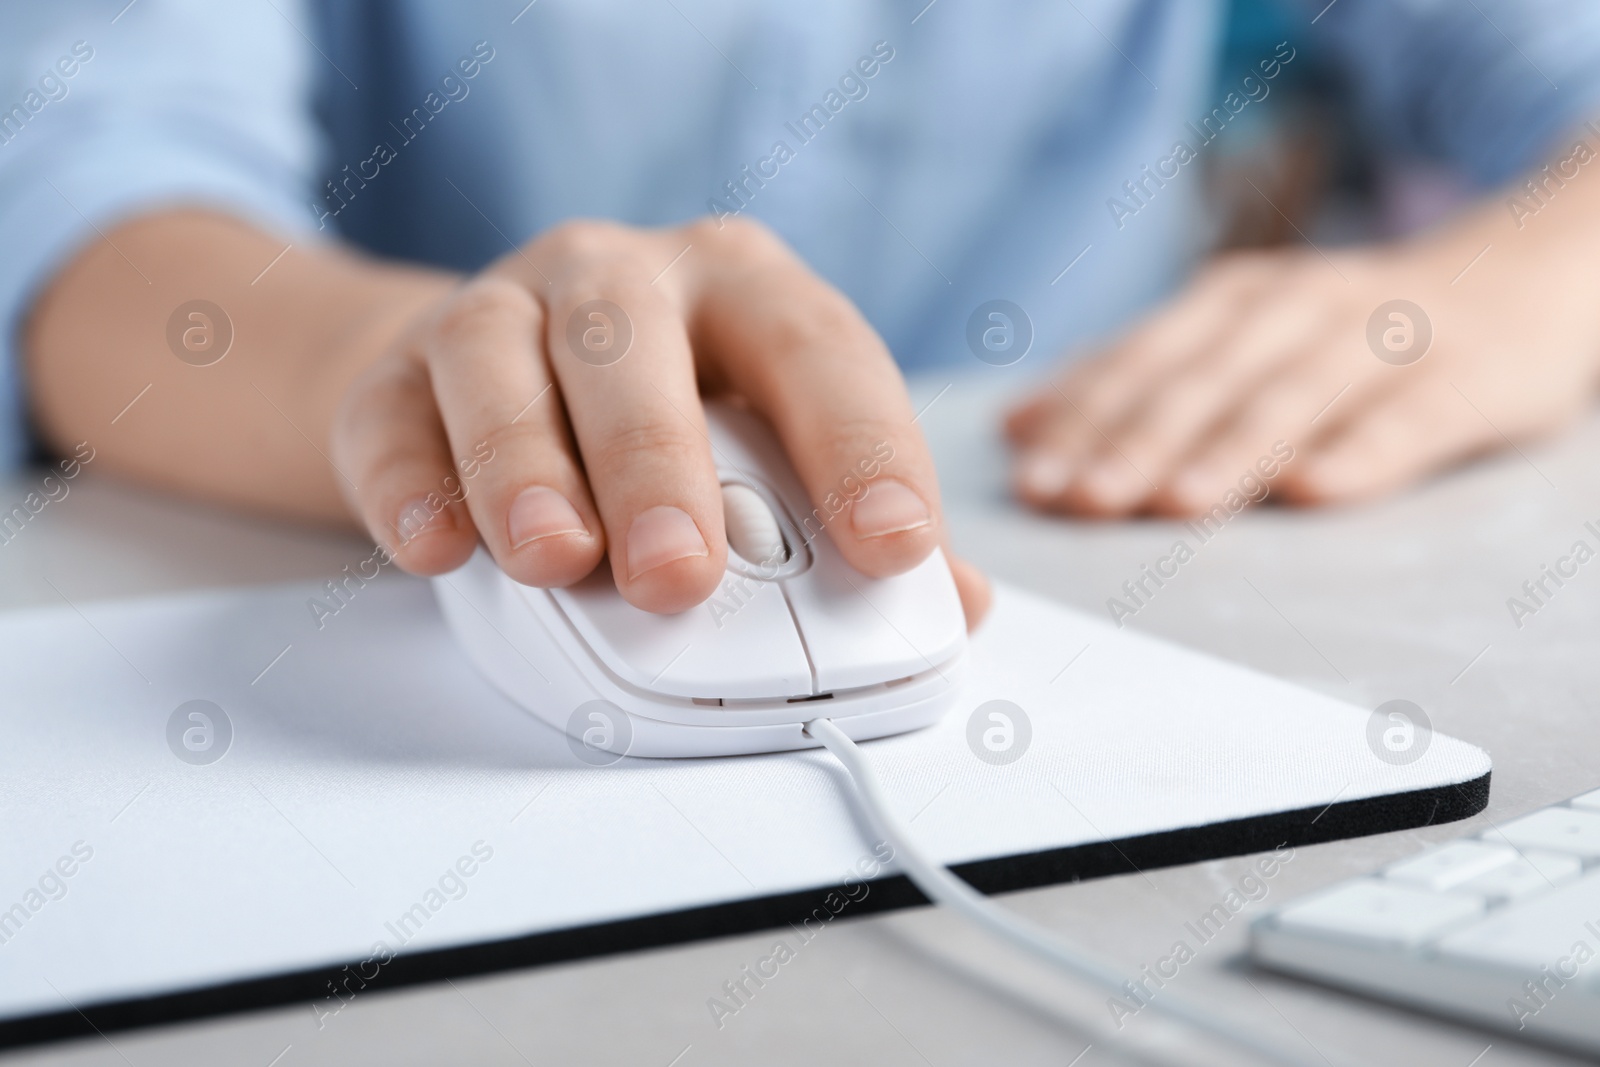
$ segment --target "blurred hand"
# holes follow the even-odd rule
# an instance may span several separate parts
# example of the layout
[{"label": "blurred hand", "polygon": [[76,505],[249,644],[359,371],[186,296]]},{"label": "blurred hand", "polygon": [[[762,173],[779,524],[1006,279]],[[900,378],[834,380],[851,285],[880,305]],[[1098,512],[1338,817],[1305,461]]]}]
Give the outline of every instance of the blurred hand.
[{"label": "blurred hand", "polygon": [[[814,503],[846,496],[852,480],[868,480],[867,493],[846,509],[827,508],[829,534],[852,566],[873,577],[900,573],[923,561],[944,538],[935,473],[898,370],[884,345],[849,302],[814,275],[769,232],[749,222],[646,231],[602,222],[567,222],[504,258],[418,317],[393,348],[353,382],[333,422],[333,461],[349,478],[346,495],[374,538],[415,574],[439,574],[463,563],[480,539],[508,575],[531,586],[564,586],[583,578],[607,555],[620,592],[631,604],[655,612],[679,612],[710,597],[723,577],[727,553],[719,485],[706,433],[701,394],[732,393],[744,399],[774,427]],[[971,624],[987,603],[987,586],[973,567],[951,560]],[[886,441],[894,458],[875,470]]]},{"label": "blurred hand", "polygon": [[1227,255],[1207,265],[1181,294],[1103,352],[1079,364],[1009,414],[1006,429],[1018,452],[1014,485],[1024,501],[1043,510],[1110,517],[1145,512],[1188,517],[1212,509],[1251,472],[1268,474],[1273,496],[1297,503],[1343,502],[1391,491],[1471,455],[1549,431],[1573,419],[1591,400],[1600,366],[1600,314],[1595,313],[1595,244],[1600,235],[1600,202],[1595,189],[1572,188],[1551,209],[1519,230],[1498,199],[1436,234],[1390,246],[1323,252],[1303,248]]}]

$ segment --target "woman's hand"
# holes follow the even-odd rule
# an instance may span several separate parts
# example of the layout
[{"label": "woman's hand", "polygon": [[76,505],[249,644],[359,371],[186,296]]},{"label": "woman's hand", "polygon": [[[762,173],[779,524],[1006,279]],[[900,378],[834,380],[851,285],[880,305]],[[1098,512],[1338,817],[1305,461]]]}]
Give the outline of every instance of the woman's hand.
[{"label": "woman's hand", "polygon": [[[745,220],[651,231],[581,220],[560,225],[498,262],[417,318],[393,348],[353,382],[332,422],[332,460],[348,477],[345,494],[373,537],[413,574],[439,574],[463,563],[480,539],[509,576],[532,586],[563,586],[583,578],[607,555],[620,592],[631,604],[655,612],[681,611],[710,597],[724,573],[727,552],[720,491],[701,404],[702,393],[739,395],[771,423],[814,502],[835,494],[888,444],[893,456],[860,499],[833,519],[827,531],[851,565],[873,577],[900,573],[920,563],[945,537],[934,470],[899,373],[885,346],[846,298],[818,279],[771,233]],[[971,623],[988,602],[985,583],[973,567],[951,560]]]},{"label": "woman's hand", "polygon": [[1208,512],[1246,477],[1269,472],[1273,495],[1297,503],[1344,502],[1396,489],[1465,457],[1548,432],[1570,421],[1590,403],[1600,365],[1600,272],[1600,176],[1591,165],[1521,226],[1500,197],[1437,233],[1390,246],[1326,252],[1300,249],[1229,255],[1204,268],[1186,291],[1100,355],[1072,367],[1061,379],[1010,413],[1006,429],[1018,452],[1014,483],[1021,498],[1039,509],[1103,516],[1148,512],[1185,516]]}]

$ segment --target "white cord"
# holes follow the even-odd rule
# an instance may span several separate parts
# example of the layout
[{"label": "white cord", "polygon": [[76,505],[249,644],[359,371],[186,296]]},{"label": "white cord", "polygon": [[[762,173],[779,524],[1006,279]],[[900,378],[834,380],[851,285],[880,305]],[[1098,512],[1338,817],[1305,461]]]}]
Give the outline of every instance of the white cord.
[{"label": "white cord", "polygon": [[[997,905],[911,844],[906,828],[892,812],[876,778],[859,747],[832,720],[821,718],[805,723],[804,732],[822,742],[851,776],[872,828],[894,849],[896,860],[910,881],[935,903],[947,906],[1004,940],[1069,973],[1123,997],[1126,978],[1113,967],[1070,946],[1045,929]],[[1318,1062],[1284,1048],[1210,1009],[1189,1001],[1166,989],[1148,1005],[1195,1028],[1211,1034],[1273,1062],[1304,1067],[1319,1067]]]}]

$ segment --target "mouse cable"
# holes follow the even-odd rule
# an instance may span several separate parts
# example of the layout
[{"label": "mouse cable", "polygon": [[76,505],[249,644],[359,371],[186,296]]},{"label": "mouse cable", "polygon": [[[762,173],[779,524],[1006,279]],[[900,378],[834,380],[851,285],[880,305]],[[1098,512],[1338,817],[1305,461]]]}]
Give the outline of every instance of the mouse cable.
[{"label": "mouse cable", "polygon": [[[824,745],[851,777],[870,825],[892,847],[903,874],[934,903],[945,905],[991,933],[1054,966],[1118,996],[1126,995],[1124,976],[1113,967],[1068,945],[1052,932],[996,904],[911,843],[905,825],[894,815],[861,749],[831,719],[821,718],[804,723],[804,731]],[[1173,1019],[1213,1035],[1272,1062],[1307,1067],[1318,1062],[1292,1052],[1212,1010],[1185,999],[1173,991],[1165,990],[1146,1004]]]}]

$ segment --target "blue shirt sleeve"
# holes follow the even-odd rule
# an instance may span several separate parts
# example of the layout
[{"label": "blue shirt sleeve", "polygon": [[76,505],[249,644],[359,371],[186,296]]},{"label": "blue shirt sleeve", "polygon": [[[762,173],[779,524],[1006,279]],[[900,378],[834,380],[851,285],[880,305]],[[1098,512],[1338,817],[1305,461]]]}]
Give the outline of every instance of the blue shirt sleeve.
[{"label": "blue shirt sleeve", "polygon": [[[20,337],[30,305],[41,289],[78,251],[105,236],[120,220],[173,204],[214,207],[298,239],[315,234],[309,191],[320,144],[311,113],[309,63],[317,58],[300,31],[310,29],[302,4],[294,0],[241,4],[188,0],[53,0],[48,4],[6,4],[0,16],[0,471],[16,466],[28,455],[27,416]],[[148,266],[130,262],[127,268],[148,278]]]},{"label": "blue shirt sleeve", "polygon": [[1301,8],[1317,19],[1306,35],[1323,34],[1338,61],[1348,70],[1363,128],[1376,140],[1452,166],[1479,187],[1495,186],[1538,164],[1540,154],[1553,150],[1559,137],[1600,114],[1600,5],[1590,0],[1334,0],[1301,0]]}]

